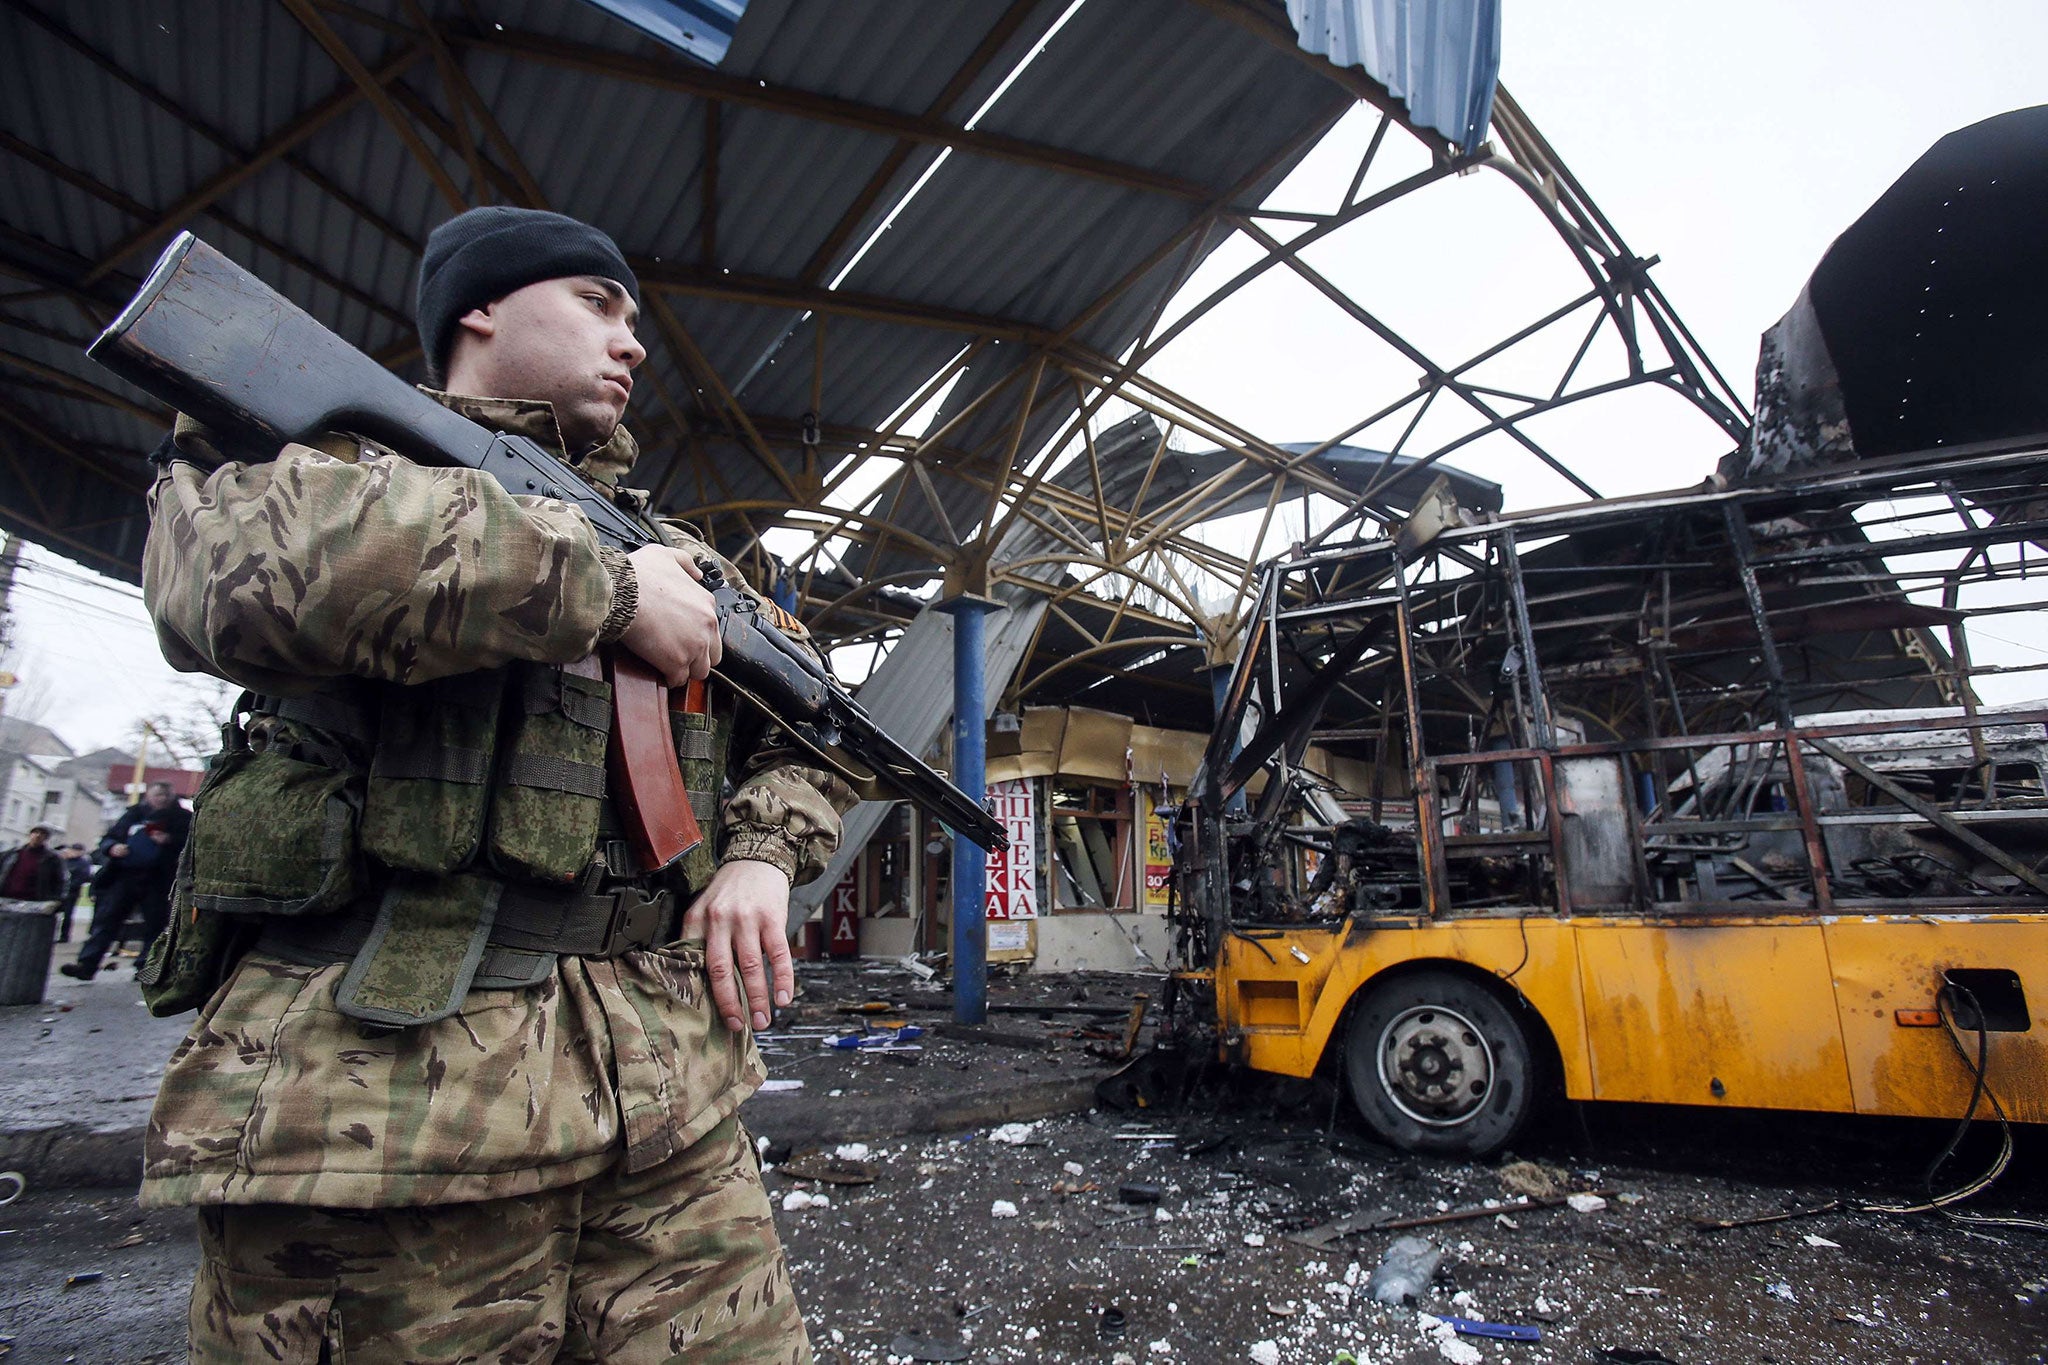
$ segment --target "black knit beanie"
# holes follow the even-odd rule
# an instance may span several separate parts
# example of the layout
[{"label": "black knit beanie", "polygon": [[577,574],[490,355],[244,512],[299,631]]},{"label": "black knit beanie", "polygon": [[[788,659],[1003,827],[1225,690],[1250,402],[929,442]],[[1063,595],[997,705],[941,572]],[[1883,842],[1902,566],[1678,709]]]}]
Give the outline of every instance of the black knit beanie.
[{"label": "black knit beanie", "polygon": [[469,311],[538,281],[590,274],[619,282],[638,305],[640,298],[637,279],[614,240],[602,230],[555,212],[510,206],[473,208],[441,224],[430,233],[422,259],[416,299],[416,317],[424,354],[436,379],[442,378],[458,320]]}]

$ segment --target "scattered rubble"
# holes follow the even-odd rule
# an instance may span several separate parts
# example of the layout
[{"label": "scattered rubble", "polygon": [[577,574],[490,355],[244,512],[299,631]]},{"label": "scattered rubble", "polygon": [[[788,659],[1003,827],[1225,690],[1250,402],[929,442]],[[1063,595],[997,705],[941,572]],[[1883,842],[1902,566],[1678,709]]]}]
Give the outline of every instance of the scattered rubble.
[{"label": "scattered rubble", "polygon": [[[1916,1360],[2048,1365],[2048,1240],[2012,1229],[1855,1212],[1856,1203],[1912,1194],[1946,1126],[1595,1107],[1527,1135],[1518,1158],[1542,1171],[1551,1194],[1514,1184],[1515,1157],[1487,1163],[1399,1154],[1364,1138],[1327,1086],[1225,1081],[1173,1112],[1000,1113],[937,1132],[891,1129],[808,1137],[779,1110],[748,1111],[819,1365],[899,1365],[958,1349],[967,1360],[1030,1365],[1247,1361],[1263,1345],[1276,1365],[1438,1365],[1471,1350],[1488,1365],[1745,1361],[1797,1365]],[[23,1339],[15,1358],[44,1358],[58,1329],[80,1365],[169,1359],[195,1253],[189,1216],[137,1215],[130,1191],[105,1191],[92,1202],[34,1184],[0,1219],[12,1282],[0,1285],[0,1324]],[[941,1039],[916,1069],[877,1055],[796,1047],[768,1063],[812,1078],[794,1107],[946,1099],[945,1085],[1006,1102],[1038,1078],[1010,1068],[1086,1067],[1061,1015],[1010,1014],[1008,1027],[1055,1037],[1047,1054]],[[2048,1142],[2025,1130],[2010,1170],[1981,1211],[2037,1215],[2048,1199]],[[1430,1242],[1440,1259],[1409,1305],[1374,1302],[1372,1272],[1402,1237]],[[1980,1170],[1995,1153],[1995,1133],[1964,1143],[1956,1162]],[[105,1315],[154,1306],[156,1315],[107,1332]],[[63,1291],[66,1276],[103,1267],[102,1285]],[[1036,987],[1053,1005],[1072,1003],[1071,981]],[[1596,1215],[1572,1212],[1574,1193],[1608,1200]],[[845,973],[865,989],[904,977]],[[1010,1124],[1028,1130],[1022,1142],[992,1140]],[[1151,1203],[1123,1203],[1126,1185],[1151,1193]],[[1091,982],[1091,1002],[1117,998]]]},{"label": "scattered rubble", "polygon": [[1398,1305],[1420,1301],[1427,1296],[1431,1282],[1442,1260],[1442,1253],[1424,1238],[1402,1237],[1391,1243],[1368,1283],[1368,1294],[1377,1303]]},{"label": "scattered rubble", "polygon": [[1568,1176],[1564,1171],[1527,1160],[1506,1162],[1495,1174],[1503,1190],[1512,1195],[1530,1199],[1549,1199],[1557,1197],[1568,1187]]},{"label": "scattered rubble", "polygon": [[[1768,1207],[1815,1207],[1846,1187],[1757,1180],[1755,1145],[1741,1174],[1727,1174],[1730,1145],[1704,1133],[1685,1146],[1696,1116],[1595,1166],[1554,1152],[1570,1135],[1544,1138],[1549,1196],[1521,1193],[1500,1165],[1402,1154],[1358,1139],[1343,1119],[1326,1130],[1327,1095],[1299,1106],[1239,1101],[1128,1128],[1130,1117],[1103,1111],[1033,1121],[1027,1143],[994,1140],[1005,1124],[893,1143],[873,1185],[845,1189],[833,1210],[779,1220],[822,1365],[883,1364],[893,1338],[913,1327],[930,1343],[956,1340],[971,1326],[971,1360],[1025,1364],[1270,1361],[1277,1365],[1574,1365],[1586,1361],[1774,1360],[1782,1365],[1918,1359],[2048,1363],[2048,1289],[2048,1245],[2029,1235],[1838,1211],[1808,1224],[1827,1246],[1773,1225],[1707,1232],[1694,1219],[1739,1220]],[[1889,1159],[1887,1180],[1911,1181],[1924,1161],[1910,1143],[1872,1144],[1857,1160]],[[1380,1269],[1400,1247],[1410,1263],[1401,1303],[1376,1302]],[[1123,1140],[1167,1131],[1220,1138],[1194,1156],[1172,1143]],[[1776,1159],[1808,1180],[1825,1164],[1801,1158],[1794,1135]],[[2031,1178],[2006,1194],[2041,1202],[2048,1185]],[[1604,1208],[1576,1214],[1570,1196],[1596,1193]],[[1442,1231],[1397,1225],[1452,1218]],[[1773,1297],[1766,1285],[1784,1286],[1798,1302]]]}]

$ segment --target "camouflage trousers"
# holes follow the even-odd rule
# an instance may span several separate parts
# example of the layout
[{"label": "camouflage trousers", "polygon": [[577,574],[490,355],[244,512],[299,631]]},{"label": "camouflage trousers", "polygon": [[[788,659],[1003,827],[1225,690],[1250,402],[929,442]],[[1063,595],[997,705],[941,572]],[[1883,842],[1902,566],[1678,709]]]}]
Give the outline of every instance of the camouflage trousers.
[{"label": "camouflage trousers", "polygon": [[575,1185],[514,1198],[448,1205],[359,1210],[260,1205],[211,1207],[200,1211],[202,1257],[189,1312],[191,1361],[205,1365],[266,1361],[287,1365],[575,1361],[809,1365],[812,1358],[747,1130],[732,1116],[683,1153],[637,1174],[609,1173]]}]

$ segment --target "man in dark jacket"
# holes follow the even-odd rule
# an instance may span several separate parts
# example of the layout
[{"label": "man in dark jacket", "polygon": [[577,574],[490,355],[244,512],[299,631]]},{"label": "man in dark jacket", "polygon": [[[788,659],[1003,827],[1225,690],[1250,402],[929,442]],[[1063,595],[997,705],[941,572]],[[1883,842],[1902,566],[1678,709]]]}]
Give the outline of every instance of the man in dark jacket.
[{"label": "man in dark jacket", "polygon": [[59,942],[68,943],[71,939],[72,926],[78,900],[95,875],[96,869],[83,843],[73,843],[59,848],[69,877],[59,907]]},{"label": "man in dark jacket", "polygon": [[29,831],[26,843],[0,855],[0,898],[38,902],[58,901],[63,895],[66,885],[65,863],[59,853],[48,845],[50,827],[38,824]]},{"label": "man in dark jacket", "polygon": [[189,832],[191,813],[180,804],[168,782],[150,784],[143,800],[123,813],[104,834],[98,851],[108,860],[96,890],[92,927],[76,962],[59,966],[60,973],[79,979],[92,979],[110,947],[118,940],[130,911],[141,912],[144,945],[152,943],[168,921],[170,893],[178,859]]}]

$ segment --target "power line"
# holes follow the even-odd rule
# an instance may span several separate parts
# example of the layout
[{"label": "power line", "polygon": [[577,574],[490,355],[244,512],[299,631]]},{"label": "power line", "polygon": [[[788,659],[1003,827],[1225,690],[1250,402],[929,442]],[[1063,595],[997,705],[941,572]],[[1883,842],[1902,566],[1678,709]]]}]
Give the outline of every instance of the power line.
[{"label": "power line", "polygon": [[145,617],[127,616],[108,606],[70,595],[63,591],[40,584],[17,581],[14,586],[16,590],[38,594],[38,600],[45,599],[83,613],[93,615],[103,620],[154,632],[154,625]]},{"label": "power line", "polygon": [[94,589],[108,592],[137,601],[143,601],[142,589],[121,582],[85,573],[75,572],[50,562],[36,560],[24,563],[20,568],[34,574],[45,574]]}]

